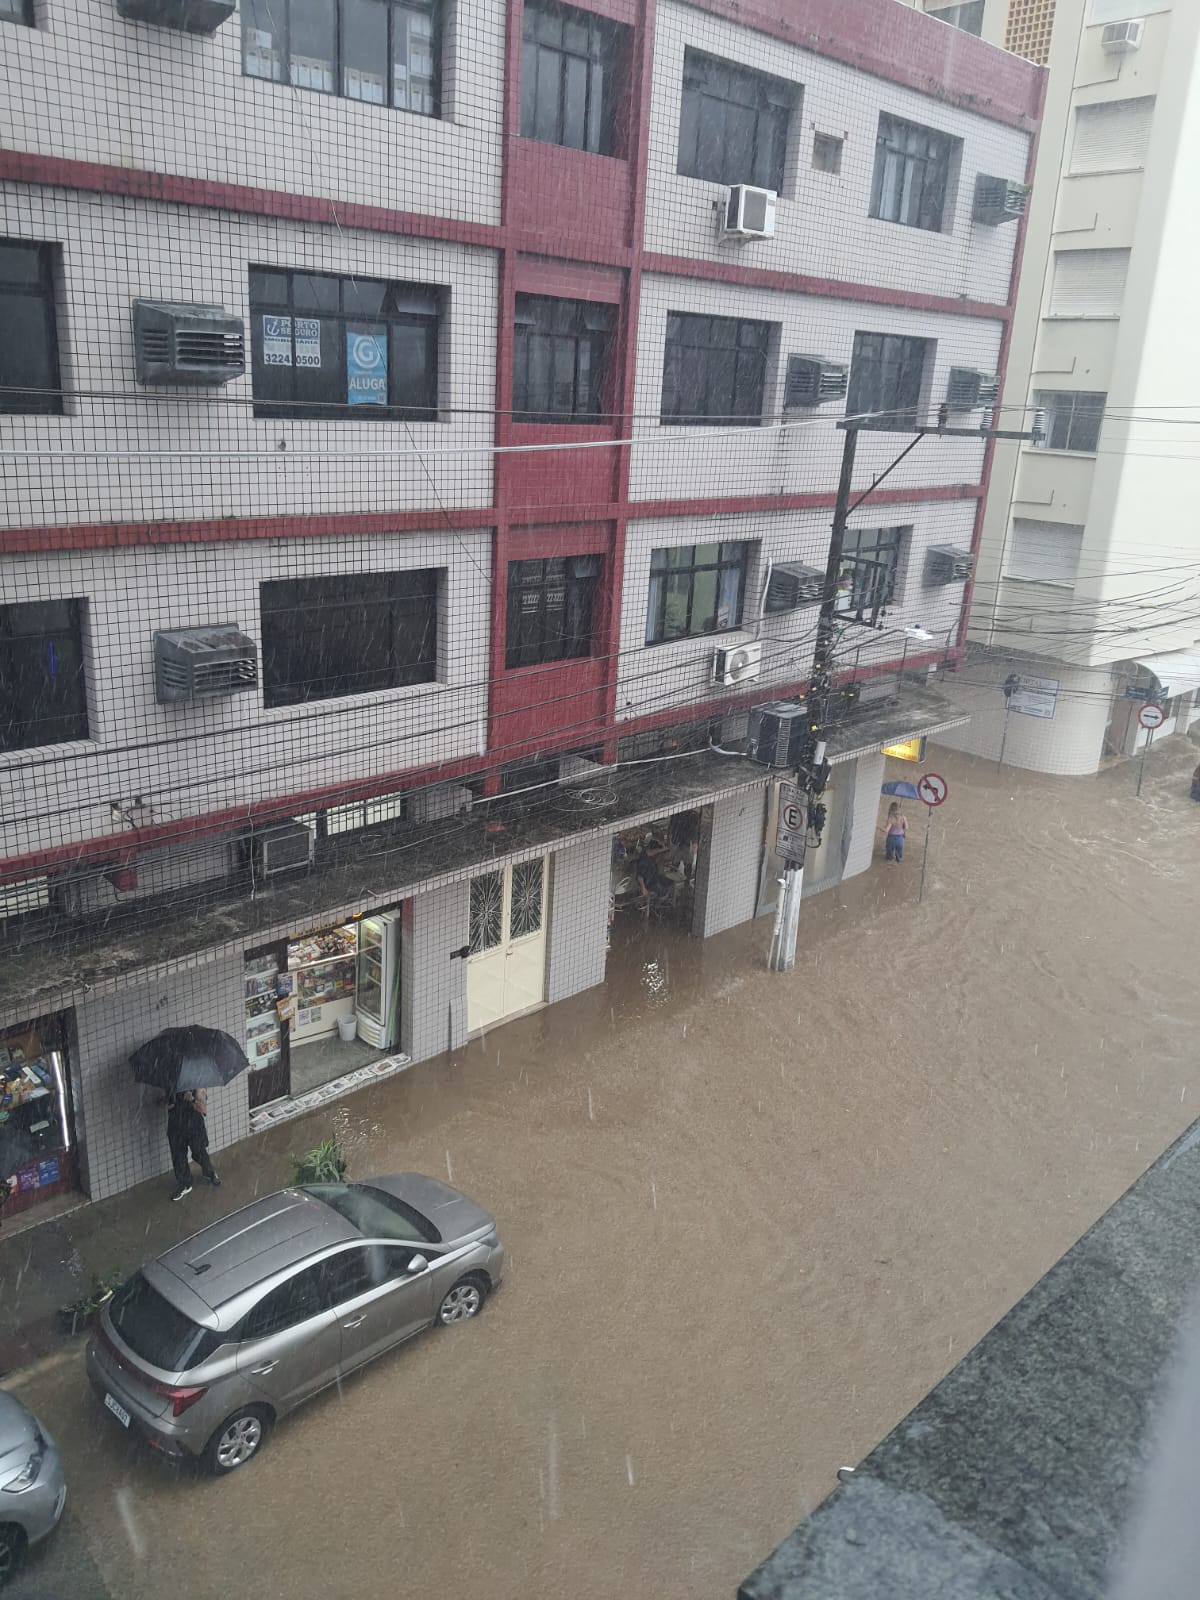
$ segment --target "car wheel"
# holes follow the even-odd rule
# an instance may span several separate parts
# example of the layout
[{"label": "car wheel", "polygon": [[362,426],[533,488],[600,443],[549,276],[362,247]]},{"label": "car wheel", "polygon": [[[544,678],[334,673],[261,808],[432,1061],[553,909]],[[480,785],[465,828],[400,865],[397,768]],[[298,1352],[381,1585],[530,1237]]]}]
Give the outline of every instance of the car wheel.
[{"label": "car wheel", "polygon": [[444,1325],[450,1325],[476,1316],[482,1308],[487,1288],[477,1277],[464,1277],[454,1284],[441,1301],[437,1314],[438,1322]]},{"label": "car wheel", "polygon": [[16,1574],[25,1555],[26,1539],[23,1530],[13,1525],[0,1525],[0,1589]]},{"label": "car wheel", "polygon": [[257,1454],[265,1440],[270,1421],[269,1413],[262,1407],[248,1406],[228,1416],[212,1436],[204,1452],[204,1464],[211,1473],[218,1476],[226,1475],[243,1466]]}]

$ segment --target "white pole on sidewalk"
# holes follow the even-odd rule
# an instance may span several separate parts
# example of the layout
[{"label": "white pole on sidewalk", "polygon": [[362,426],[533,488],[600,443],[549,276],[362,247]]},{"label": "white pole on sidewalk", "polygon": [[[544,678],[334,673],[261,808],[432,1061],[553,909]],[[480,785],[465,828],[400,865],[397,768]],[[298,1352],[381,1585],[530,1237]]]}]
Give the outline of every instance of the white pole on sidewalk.
[{"label": "white pole on sidewalk", "polygon": [[769,957],[769,970],[779,972],[792,970],[794,966],[803,883],[803,866],[789,863],[786,867],[781,890],[777,903]]}]

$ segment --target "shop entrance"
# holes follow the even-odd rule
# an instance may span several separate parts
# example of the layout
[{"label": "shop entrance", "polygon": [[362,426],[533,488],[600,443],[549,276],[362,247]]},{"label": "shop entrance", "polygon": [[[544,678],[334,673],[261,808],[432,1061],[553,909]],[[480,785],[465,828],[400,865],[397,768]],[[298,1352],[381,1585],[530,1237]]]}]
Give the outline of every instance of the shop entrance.
[{"label": "shop entrance", "polygon": [[613,839],[609,910],[610,940],[624,928],[642,925],[652,917],[665,920],[685,930],[690,930],[694,903],[694,886],[701,827],[701,810],[695,809],[675,813],[618,833]]},{"label": "shop entrance", "polygon": [[245,971],[245,1046],[250,1065],[249,1101],[250,1109],[316,1088],[378,1058],[399,1043],[399,951],[401,913],[395,910],[310,932],[260,950],[247,957]]},{"label": "shop entrance", "polygon": [[473,1034],[543,1004],[545,998],[547,858],[543,857],[474,877],[470,885],[469,952],[467,972],[468,1032]]},{"label": "shop entrance", "polygon": [[77,1154],[68,1075],[68,1018],[64,1013],[25,1023],[0,1035],[0,1212],[7,1217],[39,1205],[79,1187]]}]

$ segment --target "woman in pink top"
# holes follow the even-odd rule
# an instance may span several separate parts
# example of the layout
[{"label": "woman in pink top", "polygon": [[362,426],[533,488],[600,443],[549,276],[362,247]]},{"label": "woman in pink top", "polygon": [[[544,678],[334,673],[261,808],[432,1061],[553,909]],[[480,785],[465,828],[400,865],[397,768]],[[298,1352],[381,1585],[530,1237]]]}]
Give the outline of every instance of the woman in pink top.
[{"label": "woman in pink top", "polygon": [[901,862],[903,858],[903,850],[907,829],[907,822],[901,810],[899,801],[893,801],[889,807],[886,824],[885,860]]}]

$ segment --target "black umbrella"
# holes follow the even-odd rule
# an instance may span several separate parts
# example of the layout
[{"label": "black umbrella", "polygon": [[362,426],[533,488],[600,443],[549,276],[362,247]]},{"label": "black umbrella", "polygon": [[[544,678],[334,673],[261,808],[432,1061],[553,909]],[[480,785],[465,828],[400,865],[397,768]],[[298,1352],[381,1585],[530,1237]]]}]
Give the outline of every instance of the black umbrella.
[{"label": "black umbrella", "polygon": [[240,1045],[228,1033],[196,1024],[165,1030],[133,1052],[129,1058],[135,1080],[160,1089],[167,1093],[226,1085],[249,1065]]}]

